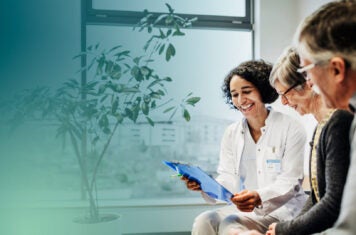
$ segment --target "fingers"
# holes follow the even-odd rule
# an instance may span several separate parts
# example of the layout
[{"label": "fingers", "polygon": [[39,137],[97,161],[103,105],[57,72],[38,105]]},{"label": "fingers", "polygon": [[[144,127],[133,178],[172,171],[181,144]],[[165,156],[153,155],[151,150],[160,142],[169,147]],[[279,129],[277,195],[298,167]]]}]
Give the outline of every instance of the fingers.
[{"label": "fingers", "polygon": [[246,212],[250,212],[254,210],[255,207],[261,204],[260,198],[257,192],[256,191],[252,191],[244,190],[239,193],[234,195],[234,196],[231,200],[237,207],[240,211]]},{"label": "fingers", "polygon": [[190,180],[186,177],[182,176],[184,177],[181,177],[181,180],[185,181],[187,188],[194,191],[200,191],[201,189],[200,184],[195,181]]},{"label": "fingers", "polygon": [[252,192],[247,192],[241,191],[243,192],[234,195],[233,200],[236,202],[243,202],[248,200],[254,197],[254,194],[250,193]]},{"label": "fingers", "polygon": [[243,212],[252,212],[253,211],[255,206],[253,205],[250,205],[246,206],[237,206],[238,209]]}]

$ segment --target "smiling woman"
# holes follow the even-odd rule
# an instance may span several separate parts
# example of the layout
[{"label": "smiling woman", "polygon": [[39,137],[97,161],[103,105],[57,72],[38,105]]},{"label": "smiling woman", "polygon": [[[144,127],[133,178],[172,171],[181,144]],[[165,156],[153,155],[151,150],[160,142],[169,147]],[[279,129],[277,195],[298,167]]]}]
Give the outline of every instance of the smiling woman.
[{"label": "smiling woman", "polygon": [[[227,104],[234,109],[240,111],[244,118],[228,127],[225,131],[221,145],[217,181],[235,194],[231,199],[233,204],[211,211],[204,212],[196,218],[193,227],[192,234],[215,234],[219,233],[226,234],[233,231],[237,232],[251,229],[255,229],[261,232],[265,232],[269,224],[284,219],[291,219],[305,202],[305,196],[301,184],[303,177],[303,151],[306,137],[300,124],[286,115],[275,111],[265,105],[274,102],[279,96],[269,83],[269,76],[272,68],[271,64],[261,61],[246,61],[235,68],[225,77],[222,88]],[[189,179],[186,183],[188,189],[195,191],[200,191],[199,183]],[[202,192],[203,197],[209,202],[213,201],[209,196]]]}]

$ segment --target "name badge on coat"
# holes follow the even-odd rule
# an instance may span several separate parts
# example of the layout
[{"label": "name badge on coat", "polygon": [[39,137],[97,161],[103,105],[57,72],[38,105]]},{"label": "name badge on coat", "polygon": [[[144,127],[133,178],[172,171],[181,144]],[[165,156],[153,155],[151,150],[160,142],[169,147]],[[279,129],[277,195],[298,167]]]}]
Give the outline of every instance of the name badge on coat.
[{"label": "name badge on coat", "polygon": [[266,172],[269,173],[280,173],[281,171],[281,160],[277,159],[267,159],[266,162]]}]

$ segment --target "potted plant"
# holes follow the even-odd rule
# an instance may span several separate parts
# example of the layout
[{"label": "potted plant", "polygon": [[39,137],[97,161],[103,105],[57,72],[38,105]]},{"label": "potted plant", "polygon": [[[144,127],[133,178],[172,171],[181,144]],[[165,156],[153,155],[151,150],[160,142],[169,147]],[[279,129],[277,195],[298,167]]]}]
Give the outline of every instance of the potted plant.
[{"label": "potted plant", "polygon": [[[194,106],[200,99],[189,94],[177,104],[173,98],[169,97],[169,92],[166,88],[166,84],[172,82],[172,77],[162,76],[151,66],[154,62],[154,55],[163,56],[168,63],[177,52],[170,39],[174,37],[181,37],[185,35],[181,30],[189,26],[197,19],[184,19],[175,14],[170,5],[166,4],[169,12],[156,17],[145,9],[145,15],[134,29],[141,31],[147,31],[150,37],[143,47],[142,55],[136,56],[132,55],[132,52],[118,45],[110,49],[101,49],[100,44],[89,46],[86,50],[75,57],[76,59],[85,57],[88,62],[87,66],[82,68],[87,74],[92,76],[84,83],[76,79],[70,79],[64,82],[62,86],[54,90],[48,87],[41,87],[25,91],[21,97],[17,97],[16,112],[13,119],[17,123],[22,122],[29,118],[39,118],[43,120],[52,120],[56,125],[56,137],[67,141],[71,146],[78,162],[83,186],[83,192],[89,203],[89,214],[76,221],[82,223],[94,223],[116,219],[113,215],[100,215],[96,195],[96,183],[98,171],[110,145],[113,135],[117,132],[120,125],[129,122],[145,121],[153,127],[155,123],[152,112],[167,113],[167,120],[171,118],[180,111],[186,121],[190,121],[189,106]],[[94,158],[94,164],[89,166],[88,161],[88,155]]]}]

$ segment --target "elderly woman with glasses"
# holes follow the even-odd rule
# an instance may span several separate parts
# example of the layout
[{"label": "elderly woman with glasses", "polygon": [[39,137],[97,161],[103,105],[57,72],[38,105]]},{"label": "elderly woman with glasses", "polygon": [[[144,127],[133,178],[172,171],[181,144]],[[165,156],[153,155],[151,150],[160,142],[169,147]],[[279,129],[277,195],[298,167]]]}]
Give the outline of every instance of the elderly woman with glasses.
[{"label": "elderly woman with glasses", "polygon": [[348,171],[350,147],[348,136],[349,130],[354,116],[348,111],[327,108],[320,95],[313,90],[313,84],[305,79],[302,73],[298,73],[297,70],[300,64],[300,59],[295,49],[289,47],[275,64],[271,73],[270,80],[271,85],[275,87],[277,91],[280,95],[282,104],[287,105],[296,110],[300,115],[312,114],[318,123],[314,133],[311,148],[309,167],[309,176],[311,187],[311,192],[308,200],[301,212],[297,217],[290,221],[274,223],[269,227],[268,235],[310,234],[322,231],[333,226],[339,215],[342,195]]},{"label": "elderly woman with glasses", "polygon": [[[328,107],[339,108],[349,108],[354,111],[356,107],[356,4],[356,0],[345,0],[341,1],[332,1],[322,6],[304,20],[300,26],[296,34],[297,47],[301,58],[301,71],[307,72],[310,79],[319,86],[322,96]],[[342,200],[340,214],[338,219],[332,228],[325,231],[321,234],[343,234],[351,235],[356,234],[356,138],[356,117],[354,119],[350,132],[351,151],[350,156],[351,161]]]},{"label": "elderly woman with glasses", "polygon": [[[216,180],[230,190],[234,195],[231,199],[232,204],[217,209],[204,212],[195,219],[192,231],[192,235],[238,234],[247,230],[255,229],[261,232],[266,232],[271,223],[287,219],[291,219],[298,214],[305,202],[306,196],[301,186],[304,171],[303,166],[306,136],[303,126],[295,120],[287,115],[278,112],[267,106],[278,98],[276,90],[270,86],[269,79],[272,65],[261,60],[256,61],[248,61],[241,64],[228,73],[223,82],[223,92],[228,105],[242,114],[243,119],[234,123],[227,127],[222,140],[219,163],[217,170],[218,174]],[[199,183],[183,177],[189,190],[201,191]],[[209,196],[202,192],[205,199],[210,200]]]}]

